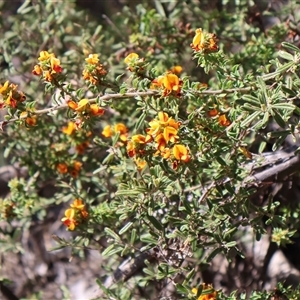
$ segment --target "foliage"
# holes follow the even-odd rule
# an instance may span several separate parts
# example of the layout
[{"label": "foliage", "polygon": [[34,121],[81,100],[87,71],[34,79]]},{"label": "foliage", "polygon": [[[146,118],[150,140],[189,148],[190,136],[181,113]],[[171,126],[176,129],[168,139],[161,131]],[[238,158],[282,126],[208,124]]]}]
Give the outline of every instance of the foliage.
[{"label": "foliage", "polygon": [[[272,239],[279,245],[288,245],[299,229],[299,206],[293,207],[291,203],[273,201],[272,196],[259,201],[255,193],[261,182],[256,182],[251,165],[266,151],[280,149],[287,145],[287,136],[298,137],[300,80],[299,75],[300,49],[295,45],[298,32],[294,30],[300,19],[299,10],[294,10],[295,0],[285,6],[280,15],[281,21],[264,32],[249,17],[249,1],[221,1],[223,8],[211,7],[204,1],[155,2],[155,8],[146,3],[138,5],[135,10],[124,6],[123,11],[113,16],[111,26],[106,26],[77,8],[72,1],[44,1],[25,1],[15,15],[0,15],[2,41],[0,63],[7,66],[0,75],[1,107],[5,112],[1,142],[6,160],[27,167],[28,177],[10,180],[10,195],[1,201],[2,218],[6,223],[2,230],[1,251],[21,251],[17,234],[28,229],[33,217],[42,221],[53,204],[64,208],[58,217],[66,229],[75,232],[74,239],[68,240],[56,235],[57,247],[72,247],[74,255],[86,247],[96,247],[105,258],[107,271],[111,275],[123,259],[136,257],[142,253],[152,253],[145,262],[142,275],[137,276],[136,286],[153,297],[159,297],[161,290],[157,291],[158,282],[169,282],[175,286],[174,297],[182,299],[269,299],[275,291],[252,291],[251,296],[235,290],[229,296],[197,281],[196,270],[204,270],[215,256],[222,253],[230,260],[237,256],[245,257],[238,241],[245,227],[252,227],[258,241],[262,234],[272,231]],[[121,281],[108,288],[102,278],[97,280],[107,299],[135,299],[136,290]],[[51,181],[56,189],[51,197],[39,197],[38,191],[44,181]],[[279,285],[278,290],[291,299],[300,291]],[[183,273],[185,278],[179,283],[176,278]],[[291,15],[290,23],[284,21],[286,15]],[[150,262],[154,257],[157,263]]]}]

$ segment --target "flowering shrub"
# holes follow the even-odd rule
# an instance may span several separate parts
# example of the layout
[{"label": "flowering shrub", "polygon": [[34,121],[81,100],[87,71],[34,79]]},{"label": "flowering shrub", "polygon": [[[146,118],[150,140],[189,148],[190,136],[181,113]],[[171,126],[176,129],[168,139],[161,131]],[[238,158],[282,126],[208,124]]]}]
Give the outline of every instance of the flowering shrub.
[{"label": "flowering shrub", "polygon": [[[242,237],[251,234],[251,240],[267,237],[279,246],[290,244],[298,231],[299,199],[291,203],[277,191],[286,183],[297,179],[299,145],[290,138],[299,139],[299,32],[295,29],[300,19],[296,16],[288,22],[280,22],[262,31],[249,16],[251,11],[247,1],[239,1],[240,5],[221,1],[224,10],[204,5],[200,10],[195,1],[162,4],[157,0],[155,9],[145,3],[132,10],[125,6],[121,14],[115,14],[107,30],[92,19],[86,23],[83,11],[76,10],[74,3],[68,3],[70,11],[66,16],[64,2],[41,1],[35,4],[25,1],[12,19],[17,24],[27,24],[27,36],[18,25],[11,31],[2,19],[4,38],[0,51],[8,65],[17,58],[25,62],[19,67],[6,68],[0,75],[0,106],[3,117],[1,139],[5,158],[19,168],[26,168],[9,182],[10,194],[1,195],[1,219],[12,232],[16,227],[24,234],[35,219],[45,223],[50,211],[56,208],[55,220],[68,238],[58,231],[54,234],[57,249],[71,246],[72,256],[84,256],[84,250],[94,249],[100,253],[104,261],[102,271],[96,279],[99,286],[98,299],[268,299],[276,296],[274,288],[264,291],[267,265],[253,272],[250,284],[239,266],[249,258],[249,247]],[[217,257],[226,257],[234,270],[243,274],[223,288],[209,268]],[[3,251],[21,251],[15,240],[3,229],[2,241],[8,245]],[[266,162],[265,152],[282,150],[289,155]],[[300,290],[279,285],[278,290],[293,299]],[[39,189],[50,181],[50,196],[46,197]],[[33,12],[41,18],[30,27]],[[285,5],[286,15],[293,11],[293,4]],[[17,85],[14,81],[16,73],[21,78]],[[128,258],[132,264],[121,263]]]}]

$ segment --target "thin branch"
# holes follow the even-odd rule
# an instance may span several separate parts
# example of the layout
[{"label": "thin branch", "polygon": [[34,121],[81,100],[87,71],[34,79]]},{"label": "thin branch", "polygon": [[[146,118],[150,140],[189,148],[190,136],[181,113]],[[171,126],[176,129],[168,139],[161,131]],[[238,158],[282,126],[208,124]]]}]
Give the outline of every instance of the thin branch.
[{"label": "thin branch", "polygon": [[[141,92],[133,92],[121,94],[120,93],[114,94],[106,94],[98,98],[98,97],[90,99],[89,100],[90,104],[94,103],[98,100],[103,101],[108,101],[112,99],[134,98],[138,96],[142,97],[147,96],[154,96],[159,94],[159,92],[154,90],[147,90],[149,91]],[[45,109],[37,110],[32,112],[32,115],[40,115],[52,113],[52,112],[66,109],[69,107],[67,103],[64,104],[56,105],[52,107]],[[6,124],[10,123],[27,118],[27,114],[18,118],[13,118],[6,121],[4,121],[0,122],[0,128],[3,129],[3,126],[8,125]]]},{"label": "thin branch", "polygon": [[229,89],[211,90],[207,90],[199,91],[195,92],[204,95],[217,95],[225,93],[226,94],[231,94],[236,92],[241,93],[250,93],[248,92],[252,91],[256,89],[253,87],[247,87],[243,88],[235,88]]},{"label": "thin branch", "polygon": [[[89,99],[90,104],[94,103],[98,100],[103,101],[108,101],[112,99],[134,98],[138,96],[142,97],[149,96],[157,96],[161,93],[156,90],[148,90],[143,92],[132,92],[121,94],[122,93],[110,94],[106,94],[100,97]],[[242,93],[247,93],[254,89],[251,86],[246,88],[235,88],[231,89],[211,90],[198,91],[197,94],[208,95],[217,95],[225,93],[228,94],[237,92]],[[64,104],[56,105],[46,109],[37,110],[30,113],[33,115],[38,115],[49,114],[55,111],[63,110],[68,108],[68,104],[66,103]],[[9,119],[10,120],[0,122],[0,130],[3,130],[3,127],[8,124],[19,120],[26,119],[27,115],[22,116]]]}]

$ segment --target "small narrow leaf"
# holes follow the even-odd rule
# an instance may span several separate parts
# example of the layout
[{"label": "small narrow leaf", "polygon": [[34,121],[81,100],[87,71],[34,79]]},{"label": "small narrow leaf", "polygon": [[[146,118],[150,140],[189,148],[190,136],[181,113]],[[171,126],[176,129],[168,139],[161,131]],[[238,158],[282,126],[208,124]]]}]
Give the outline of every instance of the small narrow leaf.
[{"label": "small narrow leaf", "polygon": [[106,233],[117,241],[121,241],[120,237],[112,230],[110,228],[106,227],[104,230]]},{"label": "small narrow leaf", "polygon": [[244,127],[245,127],[254,121],[261,113],[260,111],[257,111],[247,117],[242,123],[241,121],[241,126]]},{"label": "small narrow leaf", "polygon": [[150,215],[147,215],[147,217],[148,219],[157,230],[161,231],[163,228],[162,224],[154,217]]},{"label": "small narrow leaf", "polygon": [[298,53],[300,53],[300,49],[293,44],[286,42],[282,42],[282,44],[281,44],[284,48],[289,49]]},{"label": "small narrow leaf", "polygon": [[143,112],[136,123],[134,129],[136,131],[142,127],[144,123],[146,116],[146,114],[147,113]]},{"label": "small narrow leaf", "polygon": [[285,51],[279,51],[278,54],[281,58],[283,58],[287,60],[293,61],[294,58],[293,55],[292,55],[289,53]]},{"label": "small narrow leaf", "polygon": [[118,233],[120,235],[122,235],[123,234],[131,228],[133,224],[134,223],[130,222],[126,224]]},{"label": "small narrow leaf", "polygon": [[284,128],[286,125],[285,121],[283,119],[280,114],[277,114],[279,113],[275,110],[273,110],[273,116],[275,120],[280,127]]}]

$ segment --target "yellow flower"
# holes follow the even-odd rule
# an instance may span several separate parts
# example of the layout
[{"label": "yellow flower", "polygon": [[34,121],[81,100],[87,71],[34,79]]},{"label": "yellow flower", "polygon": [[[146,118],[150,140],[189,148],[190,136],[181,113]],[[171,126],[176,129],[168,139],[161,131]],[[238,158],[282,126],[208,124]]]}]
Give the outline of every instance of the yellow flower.
[{"label": "yellow flower", "polygon": [[73,231],[78,224],[78,223],[75,218],[75,210],[71,208],[72,209],[67,209],[65,212],[65,217],[61,219],[65,226],[67,226],[69,230]]},{"label": "yellow flower", "polygon": [[173,139],[173,135],[174,137],[177,135],[177,131],[180,125],[180,122],[176,122],[172,117],[169,117],[167,113],[163,112],[159,112],[158,115],[158,119],[155,119],[149,122],[150,128],[147,128],[146,131],[148,135],[156,136],[162,133],[164,134],[164,139],[165,137],[166,142],[170,141],[175,143],[175,139]]},{"label": "yellow flower", "polygon": [[76,109],[74,110],[81,112],[86,111],[89,107],[89,100],[87,99],[83,99],[81,100],[80,100]]},{"label": "yellow flower", "polygon": [[162,133],[158,135],[157,135],[155,139],[157,149],[160,151],[163,151],[166,146],[167,142],[164,137]]},{"label": "yellow flower", "polygon": [[183,68],[181,66],[177,65],[178,66],[173,66],[170,71],[175,74],[180,74],[182,72]]},{"label": "yellow flower", "polygon": [[9,81],[7,81],[3,84],[5,85],[0,86],[0,93],[1,95],[5,95],[8,90]]},{"label": "yellow flower", "polygon": [[99,62],[98,54],[90,54],[88,58],[85,59],[86,62],[93,65],[97,65]]},{"label": "yellow flower", "polygon": [[166,142],[167,142],[171,141],[170,142],[174,143],[178,140],[179,136],[178,138],[177,133],[178,132],[174,127],[168,126],[164,128],[163,135]]},{"label": "yellow flower", "polygon": [[62,130],[62,132],[68,135],[72,135],[76,130],[76,128],[77,128],[75,123],[71,121],[67,123],[69,124],[68,125],[67,127],[63,127]]},{"label": "yellow flower", "polygon": [[196,29],[195,33],[196,33],[193,39],[192,43],[192,47],[193,49],[197,49],[199,50],[203,48],[204,42],[204,35],[202,29],[203,28],[199,28],[197,29]]},{"label": "yellow flower", "polygon": [[105,137],[107,138],[112,137],[113,133],[112,129],[110,125],[106,125],[103,130],[101,134]]},{"label": "yellow flower", "polygon": [[74,165],[74,169],[77,171],[80,171],[82,166],[82,163],[78,161],[75,161],[73,167]]},{"label": "yellow flower", "polygon": [[44,75],[44,79],[49,82],[51,82],[53,78],[50,71],[45,71]]},{"label": "yellow flower", "polygon": [[62,67],[60,65],[60,60],[56,58],[55,57],[54,55],[50,57],[50,63],[52,71],[51,70],[52,75],[54,73],[61,73],[62,71]]},{"label": "yellow flower", "polygon": [[141,170],[145,168],[147,164],[148,163],[144,160],[138,158],[138,159],[135,160],[135,162],[137,166],[138,170]]},{"label": "yellow flower", "polygon": [[190,46],[194,51],[199,52],[201,51],[205,53],[215,52],[218,51],[217,38],[215,34],[211,33],[203,32],[201,28],[197,28],[195,32],[195,35],[192,42]]},{"label": "yellow flower", "polygon": [[82,201],[81,199],[75,199],[73,203],[73,204],[70,205],[70,207],[75,209],[82,210],[83,210],[85,206]]},{"label": "yellow flower", "polygon": [[138,59],[139,59],[139,55],[135,53],[130,53],[124,60],[125,64],[127,64],[127,65]]},{"label": "yellow flower", "polygon": [[122,123],[117,123],[114,128],[115,132],[118,132],[122,134],[125,133],[129,132],[128,131],[127,127]]},{"label": "yellow flower", "polygon": [[179,83],[179,79],[177,75],[170,73],[165,76],[163,82],[165,88],[169,91],[179,91],[180,89]]},{"label": "yellow flower", "polygon": [[164,94],[165,96],[170,94],[170,93],[174,91],[176,95],[179,95],[181,90],[182,82],[183,81],[179,79],[177,75],[174,74],[170,72],[163,76],[160,76],[152,81],[150,88],[164,88]]},{"label": "yellow flower", "polygon": [[119,123],[115,125],[114,130],[115,132],[119,132],[120,133],[120,137],[119,137],[121,141],[126,142],[127,140],[127,134],[128,130],[126,126],[122,123]]},{"label": "yellow flower", "polygon": [[53,54],[51,54],[47,51],[42,51],[41,50],[40,55],[38,59],[39,61],[43,61],[47,60],[53,56]]},{"label": "yellow flower", "polygon": [[133,142],[132,141],[128,141],[126,148],[128,156],[131,157],[135,156],[136,154],[136,150]]},{"label": "yellow flower", "polygon": [[173,154],[176,160],[180,161],[187,162],[190,160],[189,152],[187,148],[183,145],[177,144],[173,146]]},{"label": "yellow flower", "polygon": [[218,120],[220,125],[226,127],[230,125],[231,123],[227,118],[225,114],[223,114],[219,116]]},{"label": "yellow flower", "polygon": [[152,138],[148,136],[144,136],[140,134],[136,135],[133,135],[131,139],[133,143],[138,144],[144,144],[150,141],[151,139]]},{"label": "yellow flower", "polygon": [[73,100],[69,100],[68,99],[67,104],[69,107],[70,108],[74,110],[76,110],[78,108],[78,104],[74,101]]},{"label": "yellow flower", "polygon": [[160,153],[161,156],[165,159],[169,159],[171,155],[171,151],[170,148],[164,148]]},{"label": "yellow flower", "polygon": [[33,70],[32,71],[33,76],[34,75],[38,75],[38,76],[42,74],[43,72],[40,66],[39,65],[35,65]]},{"label": "yellow flower", "polygon": [[90,107],[91,114],[94,116],[100,116],[104,114],[105,110],[97,105],[98,104],[91,104]]}]

